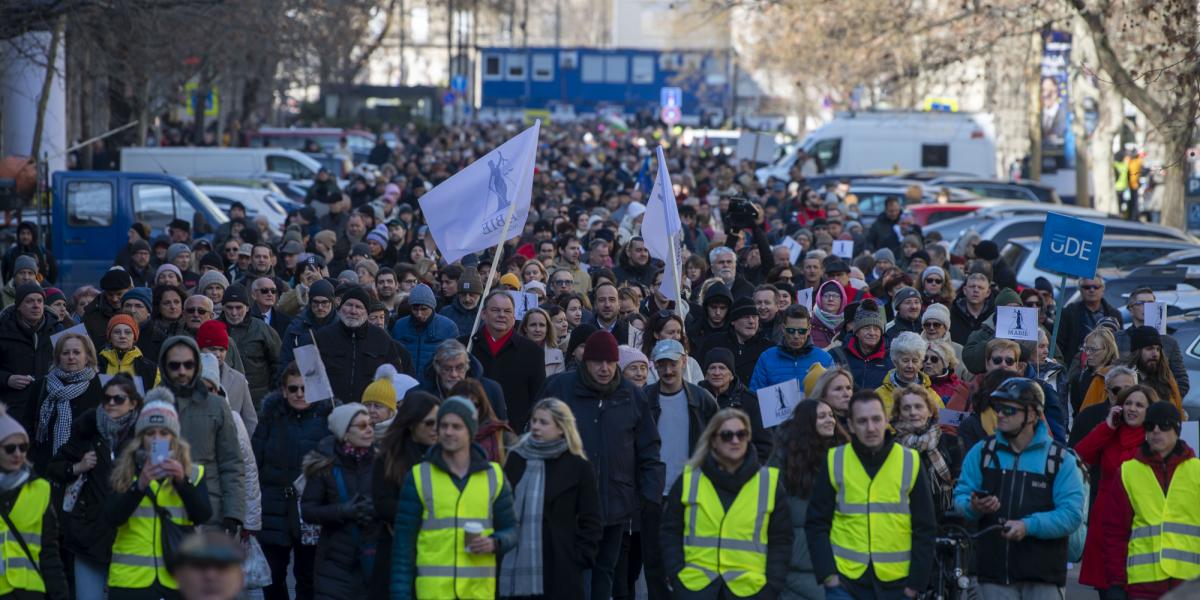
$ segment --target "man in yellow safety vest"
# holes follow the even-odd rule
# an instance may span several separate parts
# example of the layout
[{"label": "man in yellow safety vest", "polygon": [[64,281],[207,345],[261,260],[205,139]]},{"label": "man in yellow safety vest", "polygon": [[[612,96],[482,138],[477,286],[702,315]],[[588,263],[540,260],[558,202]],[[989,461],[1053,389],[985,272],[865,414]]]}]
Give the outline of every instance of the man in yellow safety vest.
[{"label": "man in yellow safety vest", "polygon": [[815,478],[806,520],[806,533],[816,579],[826,587],[826,598],[835,600],[911,598],[926,589],[933,566],[933,540],[936,530],[935,510],[926,475],[915,451],[895,444],[888,432],[888,423],[882,400],[874,390],[863,390],[851,397],[849,411],[852,443],[830,449],[825,464]]},{"label": "man in yellow safety vest", "polygon": [[1180,437],[1181,423],[1179,411],[1169,402],[1157,402],[1148,409],[1144,420],[1145,440],[1135,456],[1121,465],[1121,482],[1115,502],[1113,520],[1122,534],[1117,538],[1106,538],[1106,543],[1127,544],[1127,552],[1112,551],[1114,559],[1125,558],[1123,563],[1114,560],[1104,568],[1110,572],[1110,581],[1126,581],[1124,586],[1114,585],[1104,592],[1104,599],[1157,598],[1185,580],[1200,577],[1200,460]]},{"label": "man in yellow safety vest", "polygon": [[496,596],[497,556],[516,545],[518,532],[511,491],[498,464],[489,462],[481,447],[472,443],[478,428],[476,409],[470,400],[460,395],[447,398],[438,411],[438,443],[429,450],[422,462],[414,466],[401,491],[398,502],[393,551],[391,596],[393,600],[454,598],[465,599],[490,599]]}]

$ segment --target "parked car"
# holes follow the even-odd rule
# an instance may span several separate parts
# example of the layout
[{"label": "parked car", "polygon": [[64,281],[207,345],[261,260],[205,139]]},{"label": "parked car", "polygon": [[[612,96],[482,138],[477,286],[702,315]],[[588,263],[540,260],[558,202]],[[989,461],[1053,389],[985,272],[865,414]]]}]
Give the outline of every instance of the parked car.
[{"label": "parked car", "polygon": [[[885,179],[857,181],[851,182],[849,193],[857,196],[860,219],[864,226],[869,226],[879,215],[883,213],[886,200],[891,197],[900,198],[906,208],[935,203],[936,199],[930,189],[923,186],[920,181],[896,179]],[[952,190],[951,203],[966,202],[977,198],[966,192]],[[920,202],[907,202],[906,193],[911,186],[916,186],[922,190],[922,197]]]},{"label": "parked car", "polygon": [[[1168,331],[1178,342],[1182,352],[1185,368],[1187,369],[1190,381],[1200,382],[1200,348],[1200,317],[1195,312],[1182,319],[1168,319]],[[1200,385],[1193,384],[1184,398],[1182,404],[1188,415],[1188,420],[1200,420]]]},{"label": "parked car", "polygon": [[952,176],[947,176],[929,180],[926,185],[933,188],[945,187],[965,190],[978,196],[983,197],[1007,200],[1022,200],[1036,202],[1046,202],[1054,204],[1062,204],[1052,187],[1049,194],[1044,201],[1031,187],[1016,182],[979,178]]},{"label": "parked car", "polygon": [[[1153,260],[1175,251],[1197,247],[1192,241],[1151,237],[1144,235],[1105,234],[1101,245],[1097,271],[1100,276],[1107,277],[1123,276]],[[1019,284],[1032,287],[1038,277],[1044,277],[1053,283],[1058,281],[1060,276],[1037,267],[1036,262],[1039,255],[1042,241],[1042,236],[1024,236],[1009,238],[1001,250],[1001,257],[1013,268]]]},{"label": "parked car", "polygon": [[[980,215],[979,211],[968,218],[980,220],[974,223],[945,221],[934,226],[946,239],[951,241],[954,254],[960,254],[965,250],[962,246],[968,233],[977,233],[983,239],[994,241],[1000,247],[1013,238],[1041,235],[1045,226],[1045,212],[1021,214],[1003,213],[994,215],[986,214]],[[1105,225],[1105,236],[1119,235],[1172,240],[1186,243],[1180,249],[1200,243],[1195,237],[1170,227],[1133,222],[1121,219],[1078,215],[1092,222]],[[1054,212],[1071,213],[1055,208]],[[1044,207],[1050,205],[1029,203],[1033,205]]]},{"label": "parked car", "polygon": [[266,217],[274,229],[281,229],[286,219],[287,211],[282,205],[280,201],[291,202],[267,190],[227,185],[202,185],[198,187],[220,208],[228,214],[229,209],[235,201],[240,202],[245,207],[248,218],[252,220],[261,215]]}]

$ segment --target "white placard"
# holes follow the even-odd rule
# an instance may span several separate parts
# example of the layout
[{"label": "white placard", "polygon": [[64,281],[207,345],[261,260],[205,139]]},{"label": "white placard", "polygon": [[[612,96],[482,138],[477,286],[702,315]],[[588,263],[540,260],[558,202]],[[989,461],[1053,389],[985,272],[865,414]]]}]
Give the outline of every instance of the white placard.
[{"label": "white placard", "polygon": [[1143,305],[1144,313],[1144,325],[1155,328],[1161,335],[1167,334],[1167,307],[1165,302],[1148,302]]},{"label": "white placard", "polygon": [[85,324],[81,323],[61,331],[50,336],[50,343],[52,348],[56,346],[59,339],[65,335],[71,333],[79,334],[86,337],[88,335]]},{"label": "white placard", "polygon": [[814,288],[810,287],[796,291],[796,300],[797,304],[810,309],[814,306]]},{"label": "white placard", "polygon": [[854,255],[854,240],[834,240],[832,246],[832,253],[836,256],[847,259],[852,259]]},{"label": "white placard", "polygon": [[773,427],[790,419],[796,405],[803,399],[803,395],[799,380],[794,378],[788,381],[778,384],[761,388],[757,392],[762,423],[765,428]]},{"label": "white placard", "polygon": [[950,425],[956,427],[958,427],[961,423],[970,413],[968,412],[952,410],[943,408],[938,411],[939,419],[939,424],[944,425]]},{"label": "white placard", "polygon": [[803,250],[802,246],[793,238],[789,236],[784,236],[781,241],[781,245],[789,249],[789,260],[791,265],[795,265]]},{"label": "white placard", "polygon": [[332,399],[334,394],[319,352],[315,345],[311,344],[294,348],[294,358],[304,379],[305,387],[305,398],[308,403],[312,403]]},{"label": "white placard", "polygon": [[[129,376],[132,380],[136,390],[140,396],[145,396],[146,389],[143,380],[140,376]],[[113,379],[114,375],[99,374],[98,376],[102,388],[107,385],[110,380]]]},{"label": "white placard", "polygon": [[1039,338],[1038,319],[1038,307],[1012,307],[1002,306],[996,308],[996,338],[1030,341],[1037,342]]},{"label": "white placard", "polygon": [[1200,446],[1200,422],[1194,421],[1183,421],[1180,435],[1180,439],[1184,440],[1193,451]]},{"label": "white placard", "polygon": [[514,318],[518,321],[522,321],[527,311],[539,307],[539,298],[535,293],[509,290],[508,293],[514,304],[515,312]]}]

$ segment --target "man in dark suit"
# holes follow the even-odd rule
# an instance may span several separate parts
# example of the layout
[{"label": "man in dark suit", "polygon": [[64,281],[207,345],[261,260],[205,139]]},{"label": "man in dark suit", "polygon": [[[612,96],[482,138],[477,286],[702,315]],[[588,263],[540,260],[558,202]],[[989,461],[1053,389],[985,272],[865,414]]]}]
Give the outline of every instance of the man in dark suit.
[{"label": "man in dark suit", "polygon": [[283,338],[292,319],[285,312],[273,310],[280,294],[279,287],[274,277],[260,277],[253,282],[252,287],[253,306],[250,315],[266,322],[283,340]]}]

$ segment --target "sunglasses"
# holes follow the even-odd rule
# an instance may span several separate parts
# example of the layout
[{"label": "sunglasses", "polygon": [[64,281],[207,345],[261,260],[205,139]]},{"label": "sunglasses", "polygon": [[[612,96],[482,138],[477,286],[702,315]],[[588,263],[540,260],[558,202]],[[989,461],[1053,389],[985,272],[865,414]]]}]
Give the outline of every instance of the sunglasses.
[{"label": "sunglasses", "polygon": [[941,357],[933,354],[927,354],[924,359],[924,362],[941,362]]},{"label": "sunglasses", "polygon": [[791,335],[804,335],[809,332],[809,328],[791,328],[785,327],[784,330],[786,334]]},{"label": "sunglasses", "polygon": [[1041,308],[1042,304],[1039,302],[1026,302],[1025,305],[1026,307]]},{"label": "sunglasses", "polygon": [[719,432],[719,437],[723,442],[728,443],[732,442],[735,438],[740,441],[746,440],[749,436],[749,431],[745,429],[736,431],[724,430]]},{"label": "sunglasses", "polygon": [[553,285],[558,286],[568,286],[573,285],[573,281],[569,280],[557,280],[553,282]]},{"label": "sunglasses", "polygon": [[196,314],[201,315],[210,313],[208,309],[201,307],[190,307],[184,310],[189,314]]},{"label": "sunglasses", "polygon": [[18,451],[22,454],[27,454],[29,447],[29,443],[20,443],[18,444],[7,444],[2,447],[6,454],[11,455],[16,454]]},{"label": "sunglasses", "polygon": [[1108,387],[1108,391],[1115,397],[1120,395],[1126,388],[1118,386]]},{"label": "sunglasses", "polygon": [[995,366],[999,366],[1003,365],[1010,366],[1014,366],[1017,362],[1014,358],[1008,357],[992,357],[991,360],[991,364]]},{"label": "sunglasses", "polygon": [[1102,286],[1089,284],[1090,285],[1086,285],[1080,286],[1080,289],[1088,291],[1093,291],[1097,290],[1101,288],[1101,287]]},{"label": "sunglasses", "polygon": [[935,321],[928,321],[923,324],[923,329],[940,329],[945,327],[945,325],[939,322]]},{"label": "sunglasses", "polygon": [[305,391],[305,386],[301,385],[287,385],[287,391],[293,394],[303,392]]},{"label": "sunglasses", "polygon": [[277,293],[277,289],[275,288],[261,288],[257,291],[262,294],[268,294],[273,295]]},{"label": "sunglasses", "polygon": [[106,403],[111,404],[115,406],[119,406],[125,404],[129,399],[128,395],[119,394],[107,395],[106,393],[105,397]]},{"label": "sunglasses", "polygon": [[932,278],[926,278],[924,282],[937,284],[941,284],[945,281],[941,278],[936,278],[930,277]]},{"label": "sunglasses", "polygon": [[1144,426],[1147,431],[1151,431],[1158,430],[1163,432],[1174,431],[1175,429],[1175,425],[1170,423],[1158,423],[1144,422]]},{"label": "sunglasses", "polygon": [[1003,416],[1010,417],[1015,415],[1021,412],[1021,409],[1018,407],[1010,405],[995,405],[994,408],[997,413]]},{"label": "sunglasses", "polygon": [[173,361],[167,361],[168,370],[172,371],[187,370],[194,370],[196,365],[196,361],[185,361],[181,362]]}]

